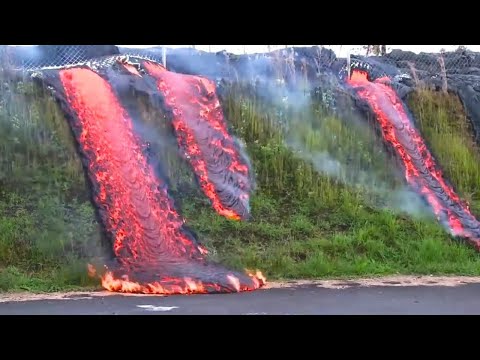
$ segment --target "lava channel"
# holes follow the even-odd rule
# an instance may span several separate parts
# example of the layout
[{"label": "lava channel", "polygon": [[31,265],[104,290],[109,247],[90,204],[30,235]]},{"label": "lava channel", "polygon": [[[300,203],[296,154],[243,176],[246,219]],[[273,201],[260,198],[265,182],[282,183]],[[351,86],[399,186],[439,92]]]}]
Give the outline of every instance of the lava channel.
[{"label": "lava channel", "polygon": [[40,79],[55,90],[53,94],[64,111],[76,140],[83,164],[92,187],[92,197],[107,236],[112,242],[115,259],[100,276],[103,287],[110,291],[155,294],[180,294],[233,292],[255,290],[264,284],[265,280],[259,272],[255,274],[235,272],[206,260],[206,249],[199,243],[194,235],[184,224],[184,219],[178,214],[170,197],[165,183],[148,163],[143,146],[134,130],[131,118],[118,99],[115,89],[115,71],[96,72],[85,66],[57,70],[44,70]]},{"label": "lava channel", "polygon": [[360,98],[367,102],[375,114],[381,127],[384,139],[392,146],[402,161],[405,168],[405,177],[410,186],[424,198],[433,210],[437,218],[450,232],[454,236],[467,239],[480,251],[480,223],[470,211],[468,204],[460,199],[452,187],[446,181],[418,131],[414,127],[403,103],[389,83],[388,78],[382,78],[373,81],[369,81],[367,72],[353,69],[351,78],[346,82],[355,89]]},{"label": "lava channel", "polygon": [[158,89],[163,96],[163,104],[171,114],[173,126],[181,153],[189,162],[204,193],[210,200],[213,207],[217,213],[229,219],[242,220],[248,219],[250,215],[249,200],[253,184],[253,180],[246,157],[242,152],[240,146],[228,131],[221,106],[216,94],[215,84],[210,80],[203,77],[176,73],[167,70],[161,65],[143,60],[142,65],[148,75],[155,79]]}]

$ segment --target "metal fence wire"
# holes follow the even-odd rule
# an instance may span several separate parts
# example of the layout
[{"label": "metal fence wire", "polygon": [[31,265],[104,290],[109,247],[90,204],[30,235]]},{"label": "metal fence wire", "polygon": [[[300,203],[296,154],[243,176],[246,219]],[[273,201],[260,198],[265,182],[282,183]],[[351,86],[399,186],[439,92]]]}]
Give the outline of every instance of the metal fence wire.
[{"label": "metal fence wire", "polygon": [[[390,64],[415,77],[415,72],[424,75],[445,75],[459,73],[468,73],[471,68],[480,68],[480,57],[463,46],[450,52],[443,51],[436,53],[423,53],[417,54],[383,45],[365,45],[343,46],[341,54],[334,50],[334,46],[324,45],[317,46],[333,49],[338,57],[366,57],[374,58],[381,57],[383,63]],[[35,70],[52,67],[59,67],[84,63],[97,57],[95,49],[98,45],[47,45],[40,47],[27,47],[17,51],[17,56],[8,59],[9,64],[27,71]],[[146,49],[121,49],[122,54],[140,57],[162,63],[163,59],[161,49],[162,45],[158,45],[157,49],[150,50]],[[8,53],[4,45],[1,50],[3,55]],[[265,45],[265,51],[272,50],[272,46]]]},{"label": "metal fence wire", "polygon": [[[14,55],[9,58],[8,62],[15,67],[27,71],[37,70],[47,68],[54,68],[74,65],[83,64],[99,57],[98,54],[98,45],[46,45],[39,47],[30,47],[17,50]],[[162,60],[161,56],[145,51],[138,51],[134,49],[122,53],[122,54],[140,57],[146,59],[161,62]],[[4,51],[4,53],[13,53],[10,51]]]},{"label": "metal fence wire", "polygon": [[36,49],[30,49],[26,50],[21,54],[20,65],[23,70],[33,70],[41,68],[57,67],[61,66],[72,65],[86,62],[89,58],[88,46],[68,45],[57,45],[55,46],[44,46],[41,53]]},{"label": "metal fence wire", "polygon": [[416,53],[409,51],[404,51],[398,48],[378,45],[361,45],[350,48],[348,52],[351,57],[360,56],[364,56],[372,58],[381,58],[383,63],[390,64],[414,76],[419,74],[432,76],[441,75],[445,76],[450,74],[469,73],[473,67],[480,67],[480,57],[475,53],[463,46],[459,46],[455,49],[448,51],[441,49],[438,53],[424,52]]}]

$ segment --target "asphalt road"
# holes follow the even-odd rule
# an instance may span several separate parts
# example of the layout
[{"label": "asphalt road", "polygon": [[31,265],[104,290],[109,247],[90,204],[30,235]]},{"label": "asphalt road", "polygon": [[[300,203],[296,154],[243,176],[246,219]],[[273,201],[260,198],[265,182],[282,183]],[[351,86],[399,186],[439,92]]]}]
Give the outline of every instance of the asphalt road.
[{"label": "asphalt road", "polygon": [[312,285],[267,289],[249,293],[210,295],[178,296],[159,297],[155,296],[126,296],[108,293],[64,295],[58,299],[19,301],[4,299],[0,303],[0,314],[24,315],[37,314],[54,314],[58,315],[69,314],[81,315],[86,314],[113,315],[199,315],[203,314],[222,315],[227,314],[246,315],[349,314],[480,314],[479,300],[480,296],[480,284],[467,284],[453,287],[437,286],[399,286],[349,287],[342,289],[323,288]]}]

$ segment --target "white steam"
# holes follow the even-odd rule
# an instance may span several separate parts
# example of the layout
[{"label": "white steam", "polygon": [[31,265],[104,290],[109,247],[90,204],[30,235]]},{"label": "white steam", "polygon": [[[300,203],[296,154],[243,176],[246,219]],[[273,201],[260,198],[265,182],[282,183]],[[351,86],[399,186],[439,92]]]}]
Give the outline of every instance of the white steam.
[{"label": "white steam", "polygon": [[[296,135],[296,126],[300,127],[302,121],[300,117],[287,121],[290,125],[285,143],[297,156],[312,164],[315,170],[324,175],[355,188],[362,187],[382,200],[382,207],[416,216],[421,216],[430,213],[428,207],[420,197],[406,185],[399,188],[391,185],[380,179],[369,169],[353,169],[349,164],[343,163],[341,158],[330,152],[325,150],[318,151],[310,150],[308,145],[301,137]],[[263,86],[256,86],[257,94],[260,98],[269,102],[280,109],[291,108],[296,112],[309,111],[308,107],[311,105],[311,98],[300,85],[287,87],[284,83],[264,72],[265,65],[255,69],[254,64],[249,64],[249,71]],[[386,106],[388,114],[394,118],[394,124],[401,126],[395,112],[388,104],[388,99],[385,95],[382,99],[382,104]],[[347,119],[354,126],[369,126],[365,120],[352,116]],[[373,129],[368,129],[372,136],[376,136]]]}]

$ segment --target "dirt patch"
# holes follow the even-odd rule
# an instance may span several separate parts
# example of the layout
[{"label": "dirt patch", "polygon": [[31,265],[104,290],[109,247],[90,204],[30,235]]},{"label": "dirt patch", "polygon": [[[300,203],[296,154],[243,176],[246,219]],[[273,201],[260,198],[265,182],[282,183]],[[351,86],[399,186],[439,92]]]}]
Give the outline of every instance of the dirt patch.
[{"label": "dirt patch", "polygon": [[274,282],[268,283],[265,289],[272,288],[285,288],[310,285],[311,286],[334,289],[340,289],[352,287],[379,287],[392,286],[396,287],[417,286],[437,286],[452,287],[470,284],[480,283],[480,277],[452,276],[442,276],[438,277],[430,276],[390,276],[388,277],[384,277],[364,279],[340,280],[305,280],[278,282]]}]

